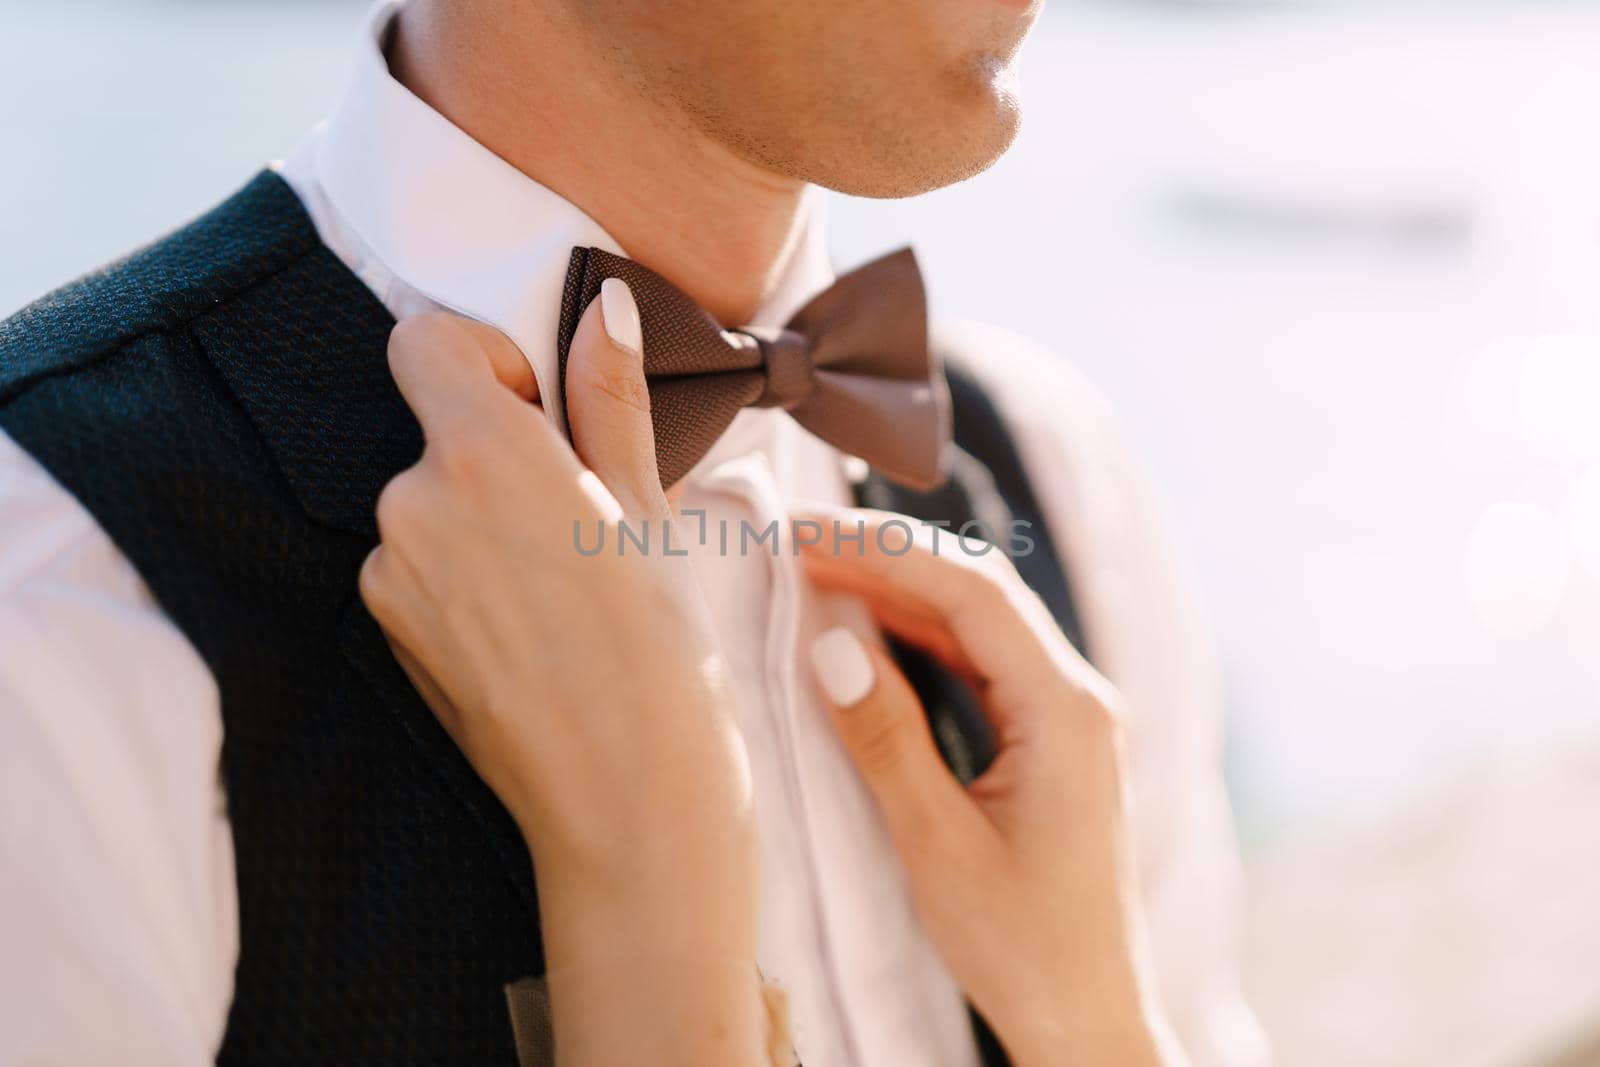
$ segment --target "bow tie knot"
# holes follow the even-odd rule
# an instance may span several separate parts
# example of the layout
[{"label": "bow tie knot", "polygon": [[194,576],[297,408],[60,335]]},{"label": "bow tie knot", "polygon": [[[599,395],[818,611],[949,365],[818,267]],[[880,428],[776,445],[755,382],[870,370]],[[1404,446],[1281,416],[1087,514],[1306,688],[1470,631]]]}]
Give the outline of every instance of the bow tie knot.
[{"label": "bow tie knot", "polygon": [[816,386],[811,340],[807,337],[790,329],[766,329],[755,327],[743,327],[731,332],[756,345],[760,357],[764,380],[764,389],[751,406],[780,408],[793,411],[812,395]]},{"label": "bow tie knot", "polygon": [[666,280],[638,263],[597,248],[574,248],[567,275],[557,340],[560,380],[564,383],[569,349],[580,317],[607,278],[617,277],[630,286],[640,312],[658,466],[663,486],[672,486],[704,456],[743,406],[780,407],[812,433],[913,488],[929,490],[943,481],[943,454],[950,437],[949,396],[940,364],[928,347],[926,305],[920,273],[909,248],[893,253],[845,275],[812,300],[781,329],[750,327],[725,329]]}]

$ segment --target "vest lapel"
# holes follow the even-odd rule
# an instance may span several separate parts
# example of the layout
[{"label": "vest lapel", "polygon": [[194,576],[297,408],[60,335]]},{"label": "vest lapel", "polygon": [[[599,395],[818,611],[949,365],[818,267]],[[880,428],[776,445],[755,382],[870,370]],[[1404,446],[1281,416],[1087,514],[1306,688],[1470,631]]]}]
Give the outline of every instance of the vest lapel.
[{"label": "vest lapel", "polygon": [[[226,315],[204,315],[192,322],[192,331],[208,359],[264,439],[300,506],[317,522],[351,536],[360,547],[377,544],[375,502],[384,485],[421,456],[420,428],[396,388],[387,365],[387,340],[395,320],[366,287],[319,241],[312,252],[228,304]],[[350,604],[338,630],[341,654],[484,830],[530,910],[535,908],[534,883],[526,846],[508,813],[474,771],[410,683],[356,592],[356,572],[349,575]],[[256,183],[251,190],[290,201],[266,209],[297,212],[308,230],[312,227],[294,195],[282,182]]]},{"label": "vest lapel", "polygon": [[376,542],[375,509],[376,498],[388,480],[420,457],[423,437],[387,370],[387,340],[395,320],[362,283],[326,248],[319,245],[315,251],[229,304],[226,315],[201,316],[191,326],[208,357],[266,441],[302,508],[319,523]]}]

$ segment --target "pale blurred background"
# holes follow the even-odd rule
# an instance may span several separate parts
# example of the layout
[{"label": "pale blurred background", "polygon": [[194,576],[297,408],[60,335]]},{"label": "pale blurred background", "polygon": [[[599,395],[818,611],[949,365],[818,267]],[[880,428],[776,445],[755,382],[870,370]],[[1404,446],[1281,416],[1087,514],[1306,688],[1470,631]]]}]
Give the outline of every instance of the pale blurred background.
[{"label": "pale blurred background", "polygon": [[[1163,485],[1216,624],[1231,687],[1230,780],[1250,874],[1244,953],[1249,991],[1287,1065],[1600,1065],[1600,122],[1600,2],[1136,3],[1057,3],[1045,16],[1024,63],[1028,126],[1014,152],[980,180],[911,202],[834,204],[835,251],[844,262],[914,239],[942,309],[1015,325],[1075,359],[1113,397]],[[363,9],[362,0],[0,0],[0,315],[209,206],[296,142],[333,101]],[[996,245],[1037,268],[1023,285],[984,258]]]}]

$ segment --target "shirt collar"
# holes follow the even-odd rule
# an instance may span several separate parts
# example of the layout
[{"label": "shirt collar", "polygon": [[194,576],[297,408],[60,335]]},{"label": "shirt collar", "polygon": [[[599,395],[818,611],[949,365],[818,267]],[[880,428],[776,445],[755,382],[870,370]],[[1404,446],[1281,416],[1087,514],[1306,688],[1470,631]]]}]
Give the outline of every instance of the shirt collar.
[{"label": "shirt collar", "polygon": [[[384,54],[387,31],[404,0],[379,0],[368,17],[352,75],[341,101],[315,136],[312,162],[321,192],[349,229],[394,277],[441,307],[494,326],[514,340],[531,364],[543,395],[553,395],[558,362],[555,339],[568,260],[573,246],[593,246],[626,256],[619,243],[583,211],[501,159],[410,92],[390,74]],[[752,321],[759,325],[779,325],[834,280],[827,256],[820,194],[809,191],[801,243],[773,294]]]}]

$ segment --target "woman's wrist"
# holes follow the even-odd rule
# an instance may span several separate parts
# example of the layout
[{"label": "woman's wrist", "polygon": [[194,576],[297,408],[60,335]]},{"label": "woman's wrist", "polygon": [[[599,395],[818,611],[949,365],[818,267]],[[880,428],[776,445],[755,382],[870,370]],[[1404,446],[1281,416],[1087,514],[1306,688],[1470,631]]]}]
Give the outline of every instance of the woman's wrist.
[{"label": "woman's wrist", "polygon": [[1010,1040],[1001,1037],[1013,1067],[1059,1067],[1064,1064],[1094,1067],[1172,1067],[1161,1056],[1160,1043],[1154,1030],[1145,1024],[1122,1021],[1097,1020],[1079,1027],[1069,1028],[1043,1027]]},{"label": "woman's wrist", "polygon": [[630,945],[626,953],[551,964],[547,977],[554,1014],[554,1037],[564,1065],[643,1063],[670,1067],[766,1067],[774,1022],[764,998],[765,991],[753,960],[715,958],[703,953],[655,955]]},{"label": "woman's wrist", "polygon": [[541,920],[546,964],[556,1016],[558,1046],[572,1053],[573,1062],[630,1062],[745,1065],[763,1063],[766,1022],[756,958],[757,876],[753,834],[748,847],[725,835],[721,844],[700,844],[675,862],[665,862],[666,852],[647,847],[612,862],[578,869],[538,858]]},{"label": "woman's wrist", "polygon": [[738,712],[721,687],[698,677],[697,684],[660,688],[630,698],[640,720],[632,731],[634,747],[620,758],[569,761],[546,769],[529,760],[518,782],[501,792],[531,852],[541,885],[555,873],[581,879],[600,891],[746,859],[753,863],[757,849],[753,795],[748,759],[736,726]]}]

